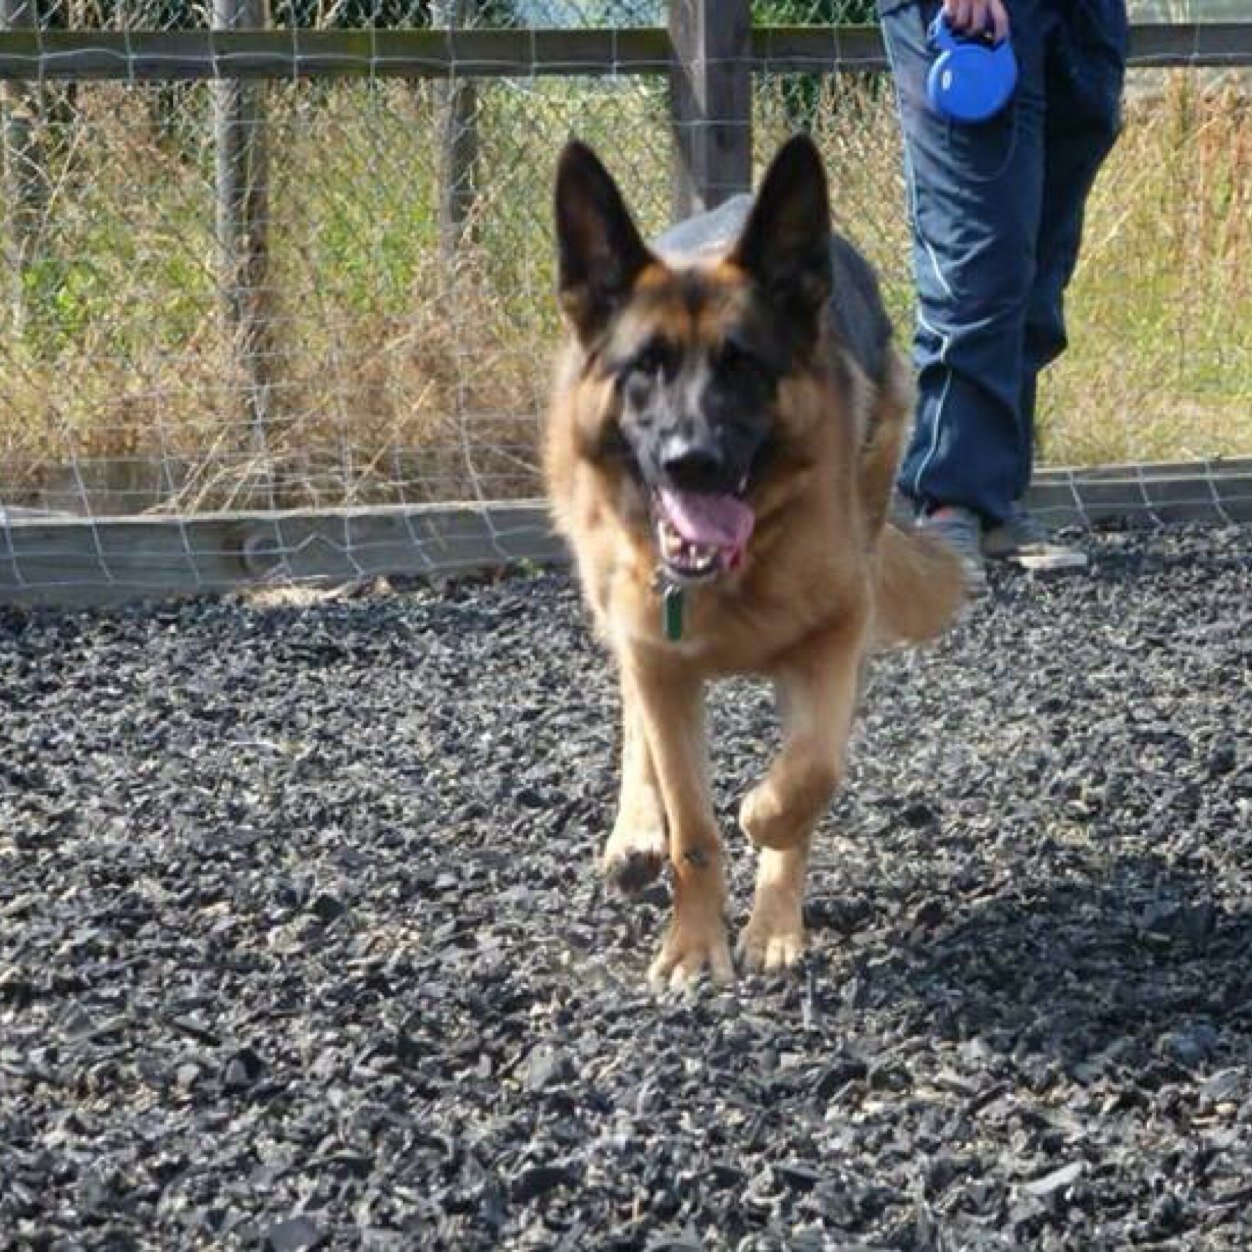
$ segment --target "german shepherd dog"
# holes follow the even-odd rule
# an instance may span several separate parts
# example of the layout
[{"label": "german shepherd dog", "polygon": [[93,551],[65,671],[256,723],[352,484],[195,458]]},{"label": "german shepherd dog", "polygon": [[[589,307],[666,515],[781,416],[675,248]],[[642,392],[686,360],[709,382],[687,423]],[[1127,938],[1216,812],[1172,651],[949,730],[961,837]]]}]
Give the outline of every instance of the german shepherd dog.
[{"label": "german shepherd dog", "polygon": [[783,745],[766,776],[742,801],[738,822],[760,853],[753,908],[737,950],[749,970],[791,967],[803,951],[802,904],[810,838],[838,783],[865,660],[874,646],[930,640],[954,617],[964,596],[960,565],[943,547],[887,521],[892,484],[912,391],[869,264],[831,228],[826,177],[815,145],[800,135],[779,150],[754,201],[742,196],[645,246],[612,177],[589,147],[571,141],[560,158],[555,191],[559,300],[570,330],[545,431],[545,472],[556,525],[569,543],[598,634],[618,663],[624,720],[619,808],[602,860],[607,875],[628,891],[645,885],[670,861],[675,886],[672,923],[648,975],[653,984],[680,986],[707,971],[720,982],[733,976],[721,848],[711,797],[702,709],[705,680],[728,675],[764,675],[774,681],[783,721]]}]

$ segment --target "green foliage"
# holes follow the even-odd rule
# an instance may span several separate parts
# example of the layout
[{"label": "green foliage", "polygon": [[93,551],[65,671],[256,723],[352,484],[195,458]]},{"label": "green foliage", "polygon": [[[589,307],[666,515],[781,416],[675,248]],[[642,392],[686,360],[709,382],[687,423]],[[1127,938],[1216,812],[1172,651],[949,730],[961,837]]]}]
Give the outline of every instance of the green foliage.
[{"label": "green foliage", "polygon": [[[181,249],[141,257],[142,240],[127,232],[124,220],[102,217],[95,228],[76,241],[73,255],[49,253],[22,270],[23,301],[27,314],[22,333],[26,348],[36,357],[52,362],[86,342],[124,359],[148,353],[155,347],[172,350],[194,331],[201,319],[205,303],[214,300],[211,282],[204,267]],[[162,295],[159,315],[147,320],[117,318],[118,291],[142,273]]]}]

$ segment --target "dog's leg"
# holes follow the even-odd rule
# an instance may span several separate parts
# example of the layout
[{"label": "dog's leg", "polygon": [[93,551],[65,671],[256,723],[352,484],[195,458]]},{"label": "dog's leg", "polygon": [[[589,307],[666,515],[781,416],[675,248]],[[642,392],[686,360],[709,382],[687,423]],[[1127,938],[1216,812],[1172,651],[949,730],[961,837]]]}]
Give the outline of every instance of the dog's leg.
[{"label": "dog's leg", "polygon": [[806,836],[798,845],[785,851],[762,849],[759,858],[753,907],[749,921],[738,939],[737,952],[745,967],[751,970],[771,972],[791,968],[803,953],[805,944],[802,910],[811,836]]},{"label": "dog's leg", "polygon": [[739,821],[752,842],[762,849],[752,914],[739,942],[739,954],[750,969],[775,969],[789,967],[801,955],[804,943],[802,913],[804,886],[811,837],[838,784],[855,708],[865,632],[860,620],[808,641],[787,658],[776,676],[785,734],[783,747],[765,779],[744,799]]},{"label": "dog's leg", "polygon": [[674,884],[674,909],[670,929],[648,974],[653,986],[682,987],[707,970],[717,981],[731,981],[734,973],[724,920],[725,888],[720,842],[710,795],[702,681],[681,668],[650,657],[632,656],[626,663],[665,811]]},{"label": "dog's leg", "polygon": [[621,677],[623,734],[620,797],[615,823],[604,850],[602,868],[606,878],[624,892],[636,893],[657,878],[663,865],[668,845],[663,802],[659,791],[638,703],[627,675],[623,670]]}]

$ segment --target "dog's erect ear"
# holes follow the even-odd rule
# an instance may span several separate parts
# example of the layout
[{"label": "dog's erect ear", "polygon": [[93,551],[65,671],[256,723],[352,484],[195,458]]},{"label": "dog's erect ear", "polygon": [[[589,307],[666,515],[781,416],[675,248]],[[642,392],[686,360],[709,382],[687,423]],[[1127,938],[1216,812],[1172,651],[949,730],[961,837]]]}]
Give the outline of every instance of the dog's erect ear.
[{"label": "dog's erect ear", "polygon": [[782,147],[766,172],[751,213],[730,259],[747,272],[770,299],[787,312],[810,320],[815,332],[817,316],[831,292],[830,211],[826,177],[818,150],[808,135],[797,134]]},{"label": "dog's erect ear", "polygon": [[584,344],[589,343],[602,331],[630,293],[635,277],[653,258],[639,234],[615,182],[592,150],[587,145],[572,140],[561,154],[556,177],[555,214],[558,249],[558,291],[560,303]]}]

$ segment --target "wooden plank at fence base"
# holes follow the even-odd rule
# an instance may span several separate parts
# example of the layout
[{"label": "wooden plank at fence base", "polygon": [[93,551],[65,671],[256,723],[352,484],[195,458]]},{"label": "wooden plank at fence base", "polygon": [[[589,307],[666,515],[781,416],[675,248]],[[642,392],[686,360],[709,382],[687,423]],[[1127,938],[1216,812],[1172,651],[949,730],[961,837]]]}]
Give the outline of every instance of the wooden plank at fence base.
[{"label": "wooden plank at fence base", "polygon": [[565,559],[563,547],[550,530],[545,506],[533,501],[514,504],[423,506],[280,513],[229,513],[177,518],[155,516],[97,520],[56,517],[0,517],[0,604],[27,606],[89,606],[189,596],[292,582],[345,582],[377,576],[454,574],[526,562],[547,564]]},{"label": "wooden plank at fence base", "polygon": [[1252,462],[1241,459],[1229,461],[1098,467],[1086,470],[1041,470],[1028,492],[1027,504],[1048,526],[1109,527],[1137,527],[1173,524],[1223,524],[1252,522]]},{"label": "wooden plank at fence base", "polygon": [[[0,605],[84,607],[187,596],[294,583],[341,583],[387,575],[440,576],[519,564],[563,564],[569,556],[551,529],[545,505],[535,500],[480,506],[461,504],[386,507],[279,513],[229,513],[184,517],[149,516],[95,520],[0,510]],[[1127,466],[1082,470],[1043,470],[1029,491],[1028,503],[1050,527],[1148,526],[1172,523],[1252,523],[1252,462],[1236,461],[1185,466]]]}]

